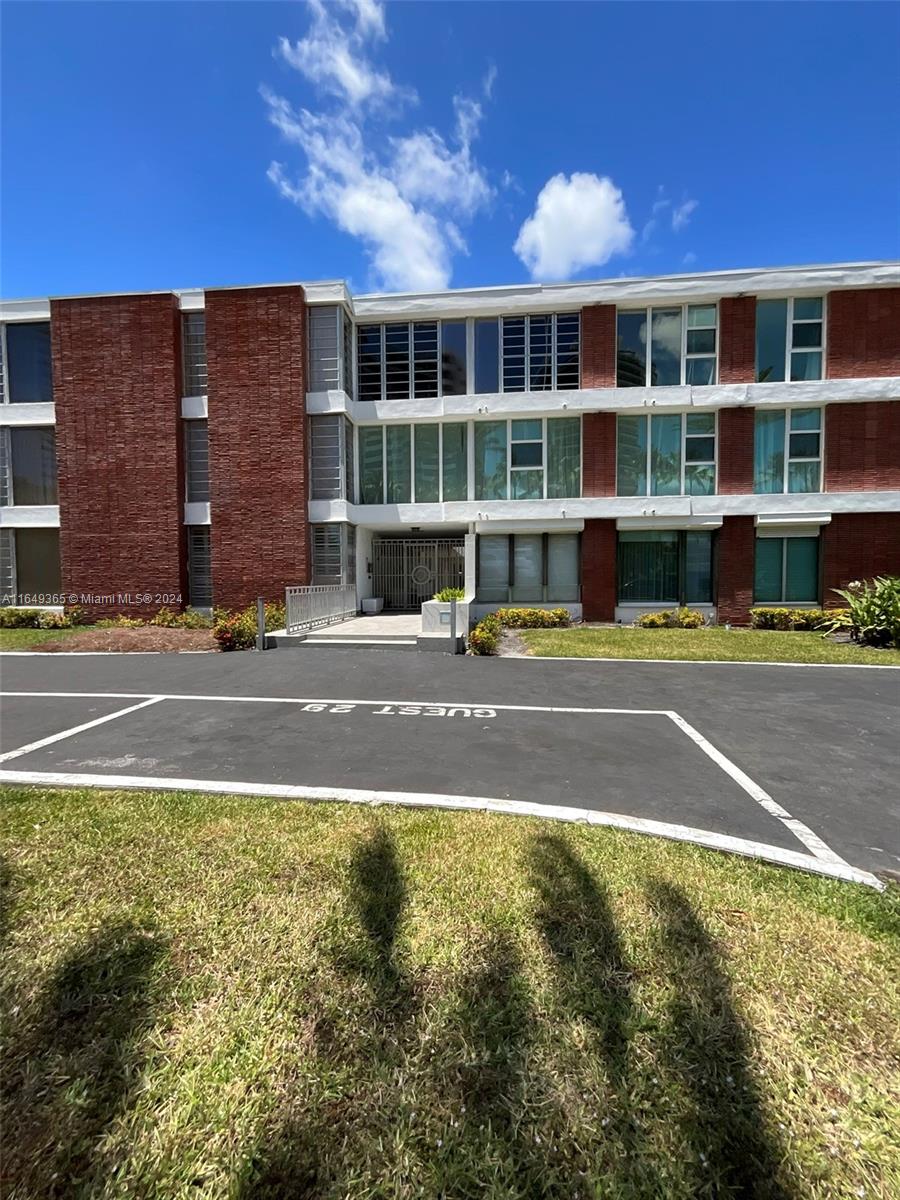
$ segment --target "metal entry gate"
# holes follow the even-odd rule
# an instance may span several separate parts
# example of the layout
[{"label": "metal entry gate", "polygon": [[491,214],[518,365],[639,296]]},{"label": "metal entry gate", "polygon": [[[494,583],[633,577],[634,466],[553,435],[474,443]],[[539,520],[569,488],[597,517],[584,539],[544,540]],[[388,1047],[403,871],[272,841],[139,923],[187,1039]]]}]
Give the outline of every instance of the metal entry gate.
[{"label": "metal entry gate", "polygon": [[376,536],[373,541],[373,595],[384,598],[384,610],[403,611],[418,610],[423,602],[431,599],[436,592],[445,587],[464,587],[465,577],[464,537],[423,539],[403,538],[380,538]]}]

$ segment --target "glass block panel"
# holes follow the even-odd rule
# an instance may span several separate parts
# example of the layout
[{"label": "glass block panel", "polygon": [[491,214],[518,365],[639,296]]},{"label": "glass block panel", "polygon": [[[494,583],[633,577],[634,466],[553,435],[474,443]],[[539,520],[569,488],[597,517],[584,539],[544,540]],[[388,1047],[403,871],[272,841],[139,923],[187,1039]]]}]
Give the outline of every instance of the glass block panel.
[{"label": "glass block panel", "polygon": [[415,503],[435,502],[439,500],[440,477],[439,472],[439,425],[417,424],[414,428],[415,488]]},{"label": "glass block panel", "polygon": [[782,598],[782,578],[783,538],[757,538],[755,546],[755,566],[754,599],[756,603],[779,603]]},{"label": "glass block panel", "polygon": [[467,500],[467,474],[468,468],[467,445],[467,425],[461,422],[444,424],[442,428],[442,450],[443,502]]},{"label": "glass block panel", "polygon": [[384,493],[383,426],[365,426],[358,429],[358,449],[359,457],[361,504],[384,504]]},{"label": "glass block panel", "polygon": [[646,386],[647,334],[647,324],[646,309],[634,312],[617,312],[617,387]]},{"label": "glass block panel", "polygon": [[676,495],[681,493],[681,415],[653,415],[651,419],[651,495]]},{"label": "glass block panel", "polygon": [[815,537],[786,538],[786,572],[784,602],[817,602],[819,593],[818,572],[818,551],[819,539]]},{"label": "glass block panel", "polygon": [[475,423],[475,469],[474,490],[475,500],[507,499],[507,429],[505,421],[484,421]]},{"label": "glass block panel", "polygon": [[617,495],[622,496],[647,495],[647,418],[643,416],[629,416],[619,415],[617,419]]},{"label": "glass block panel", "polygon": [[407,425],[388,425],[385,430],[386,446],[386,502],[390,504],[410,503],[411,499],[411,427]]}]

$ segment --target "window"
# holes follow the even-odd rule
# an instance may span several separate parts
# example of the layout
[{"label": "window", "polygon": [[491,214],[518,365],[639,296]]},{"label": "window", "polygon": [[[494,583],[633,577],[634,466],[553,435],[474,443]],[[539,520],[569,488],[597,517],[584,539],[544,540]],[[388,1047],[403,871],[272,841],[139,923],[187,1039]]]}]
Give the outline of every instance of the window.
[{"label": "window", "polygon": [[517,603],[576,603],[580,596],[580,546],[578,533],[479,535],[478,548],[476,596],[479,602],[496,604]]},{"label": "window", "polygon": [[792,409],[755,410],[754,461],[754,493],[785,493],[818,492],[821,488],[821,430],[822,410],[818,408],[798,408]]},{"label": "window", "polygon": [[468,491],[467,424],[460,423],[371,426],[360,426],[359,438],[361,504],[432,503],[455,500],[466,500]]},{"label": "window", "polygon": [[474,497],[478,500],[504,500],[508,498],[507,477],[508,472],[507,459],[507,421],[480,421],[475,424],[474,436],[475,454]]},{"label": "window", "polygon": [[355,526],[342,523],[316,524],[311,526],[312,566],[312,580],[314,586],[352,586],[355,582]]},{"label": "window", "polygon": [[546,423],[547,435],[547,498],[553,499],[581,497],[581,418],[549,418]]},{"label": "window", "polygon": [[467,394],[467,333],[465,321],[443,321],[441,325],[441,373],[442,381],[441,394],[445,396]]},{"label": "window", "polygon": [[10,536],[4,539],[3,556],[5,561],[0,568],[5,602],[11,604],[45,606],[58,604],[61,590],[61,579],[59,549],[59,530],[55,528],[18,528],[7,531]]},{"label": "window", "polygon": [[712,534],[707,531],[657,531],[635,530],[618,532],[617,570],[619,603],[661,603],[674,605],[712,603]]},{"label": "window", "polygon": [[211,550],[210,545],[210,526],[193,525],[187,527],[189,602],[191,606],[197,608],[212,608]]},{"label": "window", "polygon": [[4,461],[0,469],[2,473],[2,503],[10,505],[58,505],[58,491],[54,428],[22,426],[0,430],[0,447]]},{"label": "window", "polygon": [[715,384],[717,375],[717,306],[712,304],[624,310],[617,312],[617,387],[681,385],[686,384],[701,386]]},{"label": "window", "polygon": [[476,394],[498,393],[499,389],[499,328],[497,318],[490,319],[476,319],[474,323],[474,364],[475,374],[474,389]]},{"label": "window", "polygon": [[440,427],[435,424],[416,424],[414,428],[414,493],[416,503],[440,501]]},{"label": "window", "polygon": [[359,427],[358,434],[358,445],[361,503],[367,505],[384,503],[384,428],[380,426]]},{"label": "window", "polygon": [[410,425],[388,425],[385,429],[385,499],[388,504],[411,503],[411,461],[410,457],[411,441]]},{"label": "window", "polygon": [[15,589],[14,544],[14,530],[6,528],[0,528],[0,606],[10,606],[16,603]]},{"label": "window", "polygon": [[317,500],[353,499],[353,426],[346,417],[338,414],[314,415],[309,418],[310,442],[310,499]]},{"label": "window", "polygon": [[357,326],[357,355],[358,393],[361,400],[387,400],[436,398],[440,395],[465,395],[467,388],[467,329],[465,321],[397,322]]},{"label": "window", "polygon": [[799,536],[761,536],[756,538],[754,597],[755,603],[817,603],[819,594],[819,537]]},{"label": "window", "polygon": [[714,412],[701,413],[621,415],[617,417],[617,496],[668,495],[709,495],[714,493],[716,469],[716,418]]},{"label": "window", "polygon": [[208,386],[205,317],[205,312],[186,312],[182,316],[183,376],[184,396],[190,397],[206,395]]},{"label": "window", "polygon": [[308,319],[309,339],[309,392],[319,392],[342,389],[352,397],[352,322],[343,308],[336,305],[310,307]]},{"label": "window", "polygon": [[[502,318],[502,391],[515,392],[577,389],[580,385],[580,313],[564,313]],[[477,373],[477,347],[476,343],[476,377]]]},{"label": "window", "polygon": [[468,425],[461,423],[447,423],[440,426],[442,475],[442,497],[445,502],[466,500],[468,495]]},{"label": "window", "polygon": [[29,322],[24,323],[8,323],[5,327],[5,355],[7,382],[7,395],[9,403],[45,403],[53,401],[50,322]]},{"label": "window", "polygon": [[543,497],[543,439],[542,420],[511,420],[510,437],[510,494],[512,499],[537,499]]},{"label": "window", "polygon": [[474,498],[478,500],[533,499],[579,497],[581,490],[581,420],[576,418],[518,419],[510,421],[483,421],[475,423],[475,477]]},{"label": "window", "polygon": [[798,297],[789,299],[758,300],[756,308],[756,378],[758,382],[818,380],[823,377],[823,297]]},{"label": "window", "polygon": [[186,496],[187,502],[208,502],[210,498],[208,433],[207,420],[189,420],[184,422],[185,432]]}]

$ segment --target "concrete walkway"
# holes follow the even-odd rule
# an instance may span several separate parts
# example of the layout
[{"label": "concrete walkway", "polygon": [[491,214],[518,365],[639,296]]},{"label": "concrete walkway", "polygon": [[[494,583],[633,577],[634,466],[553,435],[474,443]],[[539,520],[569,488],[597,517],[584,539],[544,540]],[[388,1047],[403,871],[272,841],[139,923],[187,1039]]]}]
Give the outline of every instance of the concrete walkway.
[{"label": "concrete walkway", "polygon": [[413,638],[422,632],[421,613],[383,613],[372,616],[360,616],[329,626],[315,629],[310,632],[318,639],[332,637],[344,639],[382,637]]}]

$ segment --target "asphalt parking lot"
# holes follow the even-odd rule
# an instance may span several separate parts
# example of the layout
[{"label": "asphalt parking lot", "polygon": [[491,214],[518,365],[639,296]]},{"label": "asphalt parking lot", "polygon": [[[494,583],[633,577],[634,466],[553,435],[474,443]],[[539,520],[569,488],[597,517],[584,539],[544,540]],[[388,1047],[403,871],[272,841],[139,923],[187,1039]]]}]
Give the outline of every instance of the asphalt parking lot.
[{"label": "asphalt parking lot", "polygon": [[206,788],[301,798],[491,807],[642,829],[847,877],[900,869],[900,804],[897,714],[900,710],[900,671],[803,667],[452,658],[381,651],[329,650],[226,655],[3,655],[0,666],[0,781]]}]

